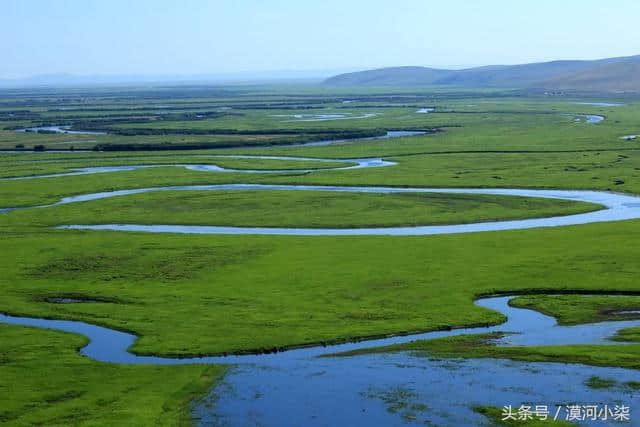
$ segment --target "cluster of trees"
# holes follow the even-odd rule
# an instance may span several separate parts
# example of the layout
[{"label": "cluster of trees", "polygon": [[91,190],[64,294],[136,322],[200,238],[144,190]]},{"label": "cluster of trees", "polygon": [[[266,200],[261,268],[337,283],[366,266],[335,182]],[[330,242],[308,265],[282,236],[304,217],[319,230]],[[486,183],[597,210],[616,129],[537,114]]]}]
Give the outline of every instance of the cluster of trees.
[{"label": "cluster of trees", "polygon": [[[0,121],[17,120],[41,120],[36,124],[31,127],[64,126],[70,126],[70,130],[83,131],[96,131],[113,133],[125,135],[150,134],[155,133],[143,133],[137,132],[133,133],[126,129],[121,131],[112,129],[111,126],[126,124],[140,124],[161,121],[191,121],[213,119],[229,115],[243,115],[239,113],[211,111],[157,114],[145,113],[138,113],[128,114],[125,118],[120,114],[111,114],[98,117],[92,115],[58,116],[50,116],[43,120],[40,114],[19,110],[22,115],[17,115],[11,116],[12,112],[0,112]],[[21,125],[15,126],[8,126],[3,129],[7,130],[13,130],[25,128]],[[41,133],[47,133],[40,130]]]},{"label": "cluster of trees", "polygon": [[41,117],[39,113],[33,112],[29,110],[14,110],[10,111],[0,111],[0,121],[12,121],[33,120],[37,120]]},{"label": "cluster of trees", "polygon": [[[153,143],[97,144],[93,149],[96,151],[141,151],[148,150],[152,151],[165,150],[187,150],[217,148],[228,148],[246,146],[261,146],[284,145],[329,140],[354,139],[381,136],[386,135],[386,130],[381,129],[375,130],[343,130],[329,131],[325,130],[308,133],[297,133],[293,130],[286,130],[286,132],[268,131],[260,134],[289,134],[293,137],[284,139],[276,139],[268,141],[262,140],[236,140],[188,143],[174,143],[166,142],[154,144]],[[255,135],[255,132],[232,130],[228,130],[223,134]],[[179,133],[184,133],[184,129]]]}]

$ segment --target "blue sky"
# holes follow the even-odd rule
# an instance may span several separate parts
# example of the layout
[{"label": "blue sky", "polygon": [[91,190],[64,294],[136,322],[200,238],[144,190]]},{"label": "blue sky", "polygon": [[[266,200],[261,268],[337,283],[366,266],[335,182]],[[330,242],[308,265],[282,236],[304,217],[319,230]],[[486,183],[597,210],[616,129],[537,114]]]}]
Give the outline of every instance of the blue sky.
[{"label": "blue sky", "polygon": [[135,74],[162,75],[183,75],[275,70],[348,70],[399,65],[419,65],[440,67],[519,63],[557,59],[589,59],[640,54],[640,1],[544,0],[530,1],[474,0],[367,0],[141,0],[0,0],[0,78],[22,77],[36,74],[67,73],[86,75]]}]

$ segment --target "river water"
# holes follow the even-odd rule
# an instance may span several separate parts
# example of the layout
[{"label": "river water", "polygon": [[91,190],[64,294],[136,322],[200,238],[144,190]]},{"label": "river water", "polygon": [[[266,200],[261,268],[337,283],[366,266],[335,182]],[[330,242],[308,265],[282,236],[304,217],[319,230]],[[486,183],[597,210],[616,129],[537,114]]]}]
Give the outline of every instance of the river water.
[{"label": "river water", "polygon": [[[208,395],[194,404],[193,414],[199,425],[325,426],[334,424],[383,426],[394,425],[481,425],[484,418],[473,411],[473,405],[511,406],[518,407],[522,404],[546,405],[563,420],[569,413],[563,406],[576,401],[583,405],[631,405],[637,401],[638,392],[628,388],[592,389],[585,384],[591,376],[627,381],[640,381],[640,371],[617,368],[604,368],[562,363],[532,363],[485,359],[435,359],[412,351],[343,357],[317,357],[328,354],[408,342],[418,339],[429,339],[473,333],[508,332],[496,345],[509,345],[612,344],[606,339],[621,329],[640,325],[640,320],[609,322],[571,326],[558,326],[554,319],[534,311],[509,306],[510,296],[486,297],[475,302],[478,306],[501,312],[509,319],[501,325],[430,332],[406,336],[397,336],[336,345],[301,348],[277,353],[180,359],[132,355],[126,350],[137,340],[134,335],[80,322],[17,317],[0,315],[0,322],[72,332],[89,337],[90,343],[79,351],[94,360],[113,363],[158,364],[220,363],[233,365],[223,381],[217,384]],[[584,424],[605,425],[617,424],[599,420]]]}]

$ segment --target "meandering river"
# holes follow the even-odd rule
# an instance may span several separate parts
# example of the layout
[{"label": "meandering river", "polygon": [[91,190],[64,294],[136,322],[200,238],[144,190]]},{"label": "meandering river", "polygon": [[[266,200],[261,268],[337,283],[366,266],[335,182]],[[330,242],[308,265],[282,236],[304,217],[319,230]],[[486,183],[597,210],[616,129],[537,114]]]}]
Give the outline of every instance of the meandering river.
[{"label": "meandering river", "polygon": [[358,169],[367,168],[373,168],[396,165],[395,162],[386,161],[380,158],[342,159],[325,159],[298,157],[280,156],[217,155],[203,156],[204,157],[226,159],[249,159],[295,161],[319,161],[329,163],[346,164],[345,166],[329,168],[297,169],[247,169],[227,168],[213,164],[163,164],[141,165],[107,166],[79,168],[75,168],[68,172],[0,178],[0,181],[21,180],[59,177],[103,173],[130,171],[142,169],[168,167],[179,167],[194,171],[207,172],[249,173],[256,174],[307,173],[321,171]]},{"label": "meandering river", "polygon": [[[613,344],[607,339],[619,330],[640,325],[640,320],[607,322],[573,326],[558,326],[555,319],[537,312],[509,306],[510,296],[480,298],[475,303],[480,307],[500,312],[507,317],[507,322],[495,326],[420,333],[409,336],[393,336],[326,347],[315,346],[268,354],[221,356],[179,359],[136,355],[128,351],[138,338],[134,335],[82,322],[0,315],[1,323],[76,332],[89,338],[89,344],[80,350],[82,355],[101,362],[143,364],[173,364],[220,363],[233,365],[228,374],[206,397],[194,404],[193,412],[200,425],[220,425],[327,426],[338,420],[344,425],[478,425],[486,420],[472,410],[473,405],[516,406],[523,404],[557,406],[570,402],[604,405],[637,403],[637,391],[623,388],[593,389],[584,384],[592,376],[640,382],[640,371],[556,363],[529,363],[501,360],[435,359],[405,352],[330,358],[317,358],[325,354],[455,335],[501,331],[512,333],[499,340],[498,345],[532,345]],[[315,235],[416,235],[462,233],[562,226],[640,218],[640,197],[609,192],[566,190],[449,188],[415,188],[229,184],[223,185],[158,187],[95,193],[66,197],[54,204],[33,207],[40,208],[155,191],[201,190],[312,191],[389,194],[403,192],[478,194],[553,198],[602,204],[602,210],[581,214],[535,219],[435,226],[337,229],[271,228],[125,224],[73,225],[62,228],[183,233]],[[67,173],[38,176],[30,179],[91,173],[103,173],[151,167],[174,166],[203,171],[265,173],[257,170],[231,170],[212,165],[142,165],[79,169]],[[354,162],[340,169],[392,166],[392,162],[377,158],[340,160],[258,156],[264,158]],[[101,303],[62,299],[51,303]],[[613,423],[599,420],[582,424],[606,425]]]},{"label": "meandering river", "polygon": [[224,380],[194,406],[194,414],[200,425],[220,425],[327,426],[339,419],[341,424],[382,426],[411,424],[420,425],[480,425],[484,419],[472,410],[474,405],[517,406],[523,403],[554,406],[567,402],[586,404],[632,404],[633,392],[619,389],[593,389],[584,384],[592,376],[640,382],[640,372],[626,369],[591,367],[573,364],[529,363],[502,360],[438,359],[402,352],[344,357],[317,358],[322,355],[413,341],[474,333],[508,332],[497,344],[511,346],[590,344],[606,345],[614,343],[606,339],[621,329],[640,325],[640,320],[608,322],[571,326],[558,326],[555,319],[534,311],[512,307],[508,304],[513,295],[478,299],[476,305],[503,313],[509,319],[499,326],[466,328],[376,339],[329,346],[315,346],[268,354],[202,357],[181,359],[134,355],[127,350],[138,339],[133,335],[81,322],[0,315],[1,323],[66,331],[86,336],[91,342],[79,351],[85,356],[101,362],[139,364],[180,364],[211,363],[234,364]]}]

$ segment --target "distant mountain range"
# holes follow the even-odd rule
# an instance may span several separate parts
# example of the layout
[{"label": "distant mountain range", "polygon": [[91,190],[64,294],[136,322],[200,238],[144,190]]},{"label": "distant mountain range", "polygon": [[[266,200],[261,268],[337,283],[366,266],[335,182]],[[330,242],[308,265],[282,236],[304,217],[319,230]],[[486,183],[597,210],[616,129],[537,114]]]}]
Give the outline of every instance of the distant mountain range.
[{"label": "distant mountain range", "polygon": [[611,58],[596,60],[564,60],[516,65],[506,65],[485,66],[459,70],[455,70],[410,66],[385,68],[341,74],[328,78],[324,83],[330,86],[446,86],[489,88],[521,88],[605,92],[640,92],[640,55],[636,56]]},{"label": "distant mountain range", "polygon": [[334,74],[345,70],[283,70],[232,72],[186,75],[152,75],[136,74],[126,75],[122,74],[114,75],[78,75],[62,73],[46,74],[41,74],[23,78],[13,79],[0,79],[0,88],[76,87],[142,85],[181,85],[198,84],[209,85],[246,84],[257,84],[279,82],[299,82],[306,83],[310,82],[317,83]]}]

